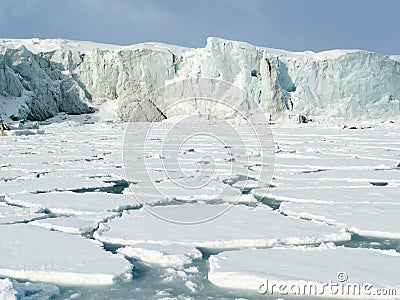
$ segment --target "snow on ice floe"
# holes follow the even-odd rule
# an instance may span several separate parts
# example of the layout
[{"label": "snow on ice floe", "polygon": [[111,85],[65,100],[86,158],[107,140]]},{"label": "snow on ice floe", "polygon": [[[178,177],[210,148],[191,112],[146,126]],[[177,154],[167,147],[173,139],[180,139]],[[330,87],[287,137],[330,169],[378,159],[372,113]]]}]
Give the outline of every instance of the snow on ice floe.
[{"label": "snow on ice floe", "polygon": [[0,278],[0,299],[5,300],[17,300],[16,293],[17,293],[13,288],[12,282],[8,279],[1,280]]},{"label": "snow on ice floe", "polygon": [[[211,249],[223,249],[257,247],[269,247],[279,244],[301,244],[318,243],[328,241],[344,241],[350,239],[350,235],[341,228],[328,226],[321,223],[311,222],[283,216],[270,208],[265,206],[261,206],[251,209],[243,205],[235,205],[231,207],[224,205],[216,205],[189,204],[185,205],[175,205],[152,207],[152,213],[144,208],[126,213],[120,217],[100,225],[99,229],[94,233],[95,238],[106,243],[129,246],[146,243],[157,244],[164,243],[169,244],[190,245],[196,247]],[[189,205],[192,213],[198,212],[202,214],[204,210],[214,210],[221,211],[226,208],[226,212],[207,222],[187,225],[168,222],[153,215],[156,214],[176,220],[184,213],[189,220],[193,215],[187,214]],[[213,211],[211,215],[215,215]]]},{"label": "snow on ice floe", "polygon": [[45,214],[39,212],[38,210],[30,208],[24,208],[7,205],[4,203],[0,203],[0,225],[7,224],[28,222],[37,219],[42,218],[46,216]]},{"label": "snow on ice floe", "polygon": [[57,214],[63,214],[80,216],[83,215],[97,215],[103,212],[118,212],[127,209],[139,208],[140,205],[131,194],[117,194],[96,192],[88,193],[60,192],[54,192],[52,193],[28,194],[20,194],[6,195],[5,198],[6,203],[22,206],[45,210]]},{"label": "snow on ice floe", "polygon": [[335,187],[334,185],[318,186],[309,185],[308,187],[303,181],[303,187],[300,187],[301,183],[299,183],[299,188],[265,189],[256,189],[251,191],[257,198],[266,198],[278,201],[302,202],[331,203],[373,203],[400,204],[400,198],[399,187],[382,186],[384,187],[370,185],[361,187]]},{"label": "snow on ice floe", "polygon": [[[322,245],[316,248],[302,247],[287,248],[253,249],[223,252],[209,258],[210,269],[208,278],[212,283],[220,287],[231,289],[243,289],[257,291],[263,294],[268,293],[277,296],[288,296],[293,295],[310,297],[315,296],[326,298],[347,298],[365,299],[369,298],[382,299],[397,299],[395,295],[385,294],[372,296],[373,293],[378,293],[378,288],[387,288],[386,293],[400,292],[400,284],[398,280],[400,273],[399,264],[400,254],[394,251],[386,251],[356,248],[336,247],[332,245]],[[360,286],[359,294],[357,289],[353,293],[353,284]],[[337,285],[332,290],[327,286],[330,282]],[[281,285],[286,286],[279,289]]]},{"label": "snow on ice floe", "polygon": [[92,240],[88,240],[81,237],[48,230],[27,224],[18,224],[16,225],[2,225],[0,233],[0,254],[0,276],[13,278],[18,280],[37,281],[48,283],[68,285],[108,285],[119,279],[129,279],[132,266],[120,255],[112,254],[103,250],[98,243]]},{"label": "snow on ice floe", "polygon": [[282,203],[279,210],[290,216],[295,216],[303,218],[323,221],[329,224],[333,224],[339,226],[344,226],[350,231],[359,235],[372,237],[396,239],[400,239],[400,230],[398,217],[400,212],[400,204],[380,203],[296,203]]},{"label": "snow on ice floe", "polygon": [[118,249],[118,252],[126,256],[127,257],[137,259],[143,262],[151,264],[158,265],[165,267],[182,267],[191,263],[192,263],[193,259],[202,259],[202,254],[199,250],[192,246],[176,244],[172,243],[160,243],[156,244],[148,243],[140,243],[133,246],[128,246]]},{"label": "snow on ice floe", "polygon": [[46,176],[39,177],[23,179],[23,178],[8,182],[2,183],[2,192],[12,194],[12,193],[33,192],[38,192],[61,191],[68,190],[85,189],[94,188],[109,187],[113,185],[112,183],[107,183],[97,178],[90,178],[83,176],[72,176],[68,177],[60,176],[48,175],[44,175]]},{"label": "snow on ice floe", "polygon": [[48,229],[49,230],[54,230],[63,232],[71,234],[83,234],[92,232],[97,228],[99,223],[111,217],[110,214],[104,214],[103,216],[99,215],[91,216],[84,216],[80,217],[70,216],[68,217],[62,216],[54,218],[49,218],[38,220],[33,221],[28,224]]},{"label": "snow on ice floe", "polygon": [[[171,204],[176,204],[176,201],[183,203],[197,202],[216,203],[236,203],[253,204],[257,203],[257,199],[255,199],[253,195],[244,195],[239,188],[235,188],[228,184],[225,184],[217,180],[211,180],[207,186],[200,189],[195,192],[186,190],[181,191],[176,189],[176,184],[170,180],[165,180],[159,183],[148,182],[130,185],[130,189],[139,203],[148,205]],[[249,184],[242,184],[247,187]]]},{"label": "snow on ice floe", "polygon": [[385,183],[390,186],[400,186],[400,180],[399,171],[393,168],[380,170],[373,169],[369,170],[355,169],[333,170],[326,168],[320,169],[316,169],[308,171],[295,172],[295,171],[283,173],[278,171],[275,175],[275,179],[274,184],[282,188],[289,188],[318,187],[366,187],[378,182]]}]

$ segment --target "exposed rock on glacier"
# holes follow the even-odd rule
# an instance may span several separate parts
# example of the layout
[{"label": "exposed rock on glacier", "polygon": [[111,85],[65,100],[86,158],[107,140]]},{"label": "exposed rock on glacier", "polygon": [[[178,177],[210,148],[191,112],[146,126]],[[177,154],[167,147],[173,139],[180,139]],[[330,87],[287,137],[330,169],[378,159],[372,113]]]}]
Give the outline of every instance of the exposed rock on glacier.
[{"label": "exposed rock on glacier", "polygon": [[[62,112],[75,114],[91,112],[94,107],[104,106],[113,107],[115,113],[124,120],[129,120],[134,112],[145,107],[138,104],[153,94],[159,88],[169,83],[194,78],[212,78],[225,80],[242,88],[249,97],[243,101],[259,103],[265,112],[277,117],[290,113],[316,117],[375,118],[398,116],[400,111],[400,63],[397,56],[390,57],[371,52],[355,50],[336,50],[317,53],[309,52],[297,53],[253,46],[245,43],[213,38],[208,38],[206,48],[193,49],[153,43],[133,45],[127,47],[61,40],[0,40],[0,116],[41,120]],[[192,113],[197,113],[198,108],[194,105]],[[166,117],[174,116],[172,111]]]}]

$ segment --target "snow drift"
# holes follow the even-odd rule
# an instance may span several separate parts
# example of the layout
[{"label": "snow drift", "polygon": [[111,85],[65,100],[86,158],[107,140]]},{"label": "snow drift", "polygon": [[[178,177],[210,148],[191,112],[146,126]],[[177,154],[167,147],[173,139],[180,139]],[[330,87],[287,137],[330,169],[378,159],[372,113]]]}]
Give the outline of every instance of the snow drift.
[{"label": "snow drift", "polygon": [[193,78],[218,78],[237,85],[247,93],[250,100],[260,104],[263,110],[274,118],[298,114],[319,118],[339,118],[354,119],[387,118],[400,115],[400,63],[397,56],[387,56],[360,50],[334,50],[317,53],[307,52],[298,53],[258,47],[245,43],[213,38],[208,38],[205,48],[193,49],[155,43],[149,43],[130,46],[118,46],[63,40],[14,40],[0,39],[0,114],[1,118],[41,120],[51,117],[60,112],[73,114],[90,113],[97,107],[110,107],[123,120],[128,120],[143,99],[150,96],[157,89],[172,81]]}]

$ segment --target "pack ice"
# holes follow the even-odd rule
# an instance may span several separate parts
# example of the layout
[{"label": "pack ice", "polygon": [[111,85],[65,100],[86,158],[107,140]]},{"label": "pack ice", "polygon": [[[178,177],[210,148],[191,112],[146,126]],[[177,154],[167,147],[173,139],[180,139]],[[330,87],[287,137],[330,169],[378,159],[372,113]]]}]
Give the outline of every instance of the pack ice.
[{"label": "pack ice", "polygon": [[2,254],[0,257],[0,276],[13,278],[26,281],[37,281],[57,284],[74,285],[106,285],[112,284],[115,280],[129,279],[131,272],[131,266],[122,256],[109,253],[104,251],[99,243],[76,236],[66,234],[41,228],[27,224],[13,224],[2,226],[0,234],[0,250]]},{"label": "pack ice", "polygon": [[316,248],[299,247],[289,248],[257,249],[223,252],[210,258],[210,271],[208,277],[210,281],[221,287],[233,289],[245,289],[257,291],[262,295],[267,294],[275,296],[299,296],[331,298],[360,299],[398,299],[396,296],[400,288],[398,280],[399,272],[398,265],[399,253],[394,251],[385,251],[366,249],[338,247],[330,245],[322,245]]}]

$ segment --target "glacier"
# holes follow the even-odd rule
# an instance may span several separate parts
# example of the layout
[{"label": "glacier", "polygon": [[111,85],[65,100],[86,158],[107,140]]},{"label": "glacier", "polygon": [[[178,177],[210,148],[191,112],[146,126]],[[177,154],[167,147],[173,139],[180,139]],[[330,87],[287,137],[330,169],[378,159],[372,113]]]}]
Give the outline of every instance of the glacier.
[{"label": "glacier", "polygon": [[[6,121],[23,119],[42,120],[55,116],[60,112],[71,114],[91,113],[98,109],[110,111],[125,122],[140,109],[139,103],[167,84],[181,80],[204,78],[220,79],[233,84],[245,91],[249,100],[260,105],[264,112],[274,119],[303,115],[313,119],[370,119],[398,117],[400,112],[400,64],[398,55],[388,56],[361,50],[333,50],[316,53],[310,51],[294,52],[254,46],[246,43],[209,37],[204,48],[193,49],[158,43],[146,43],[129,46],[119,46],[57,39],[51,40],[29,39],[24,40],[0,39],[0,117]],[[175,116],[173,111],[165,115],[169,118]],[[190,113],[198,113],[194,105]]]}]

